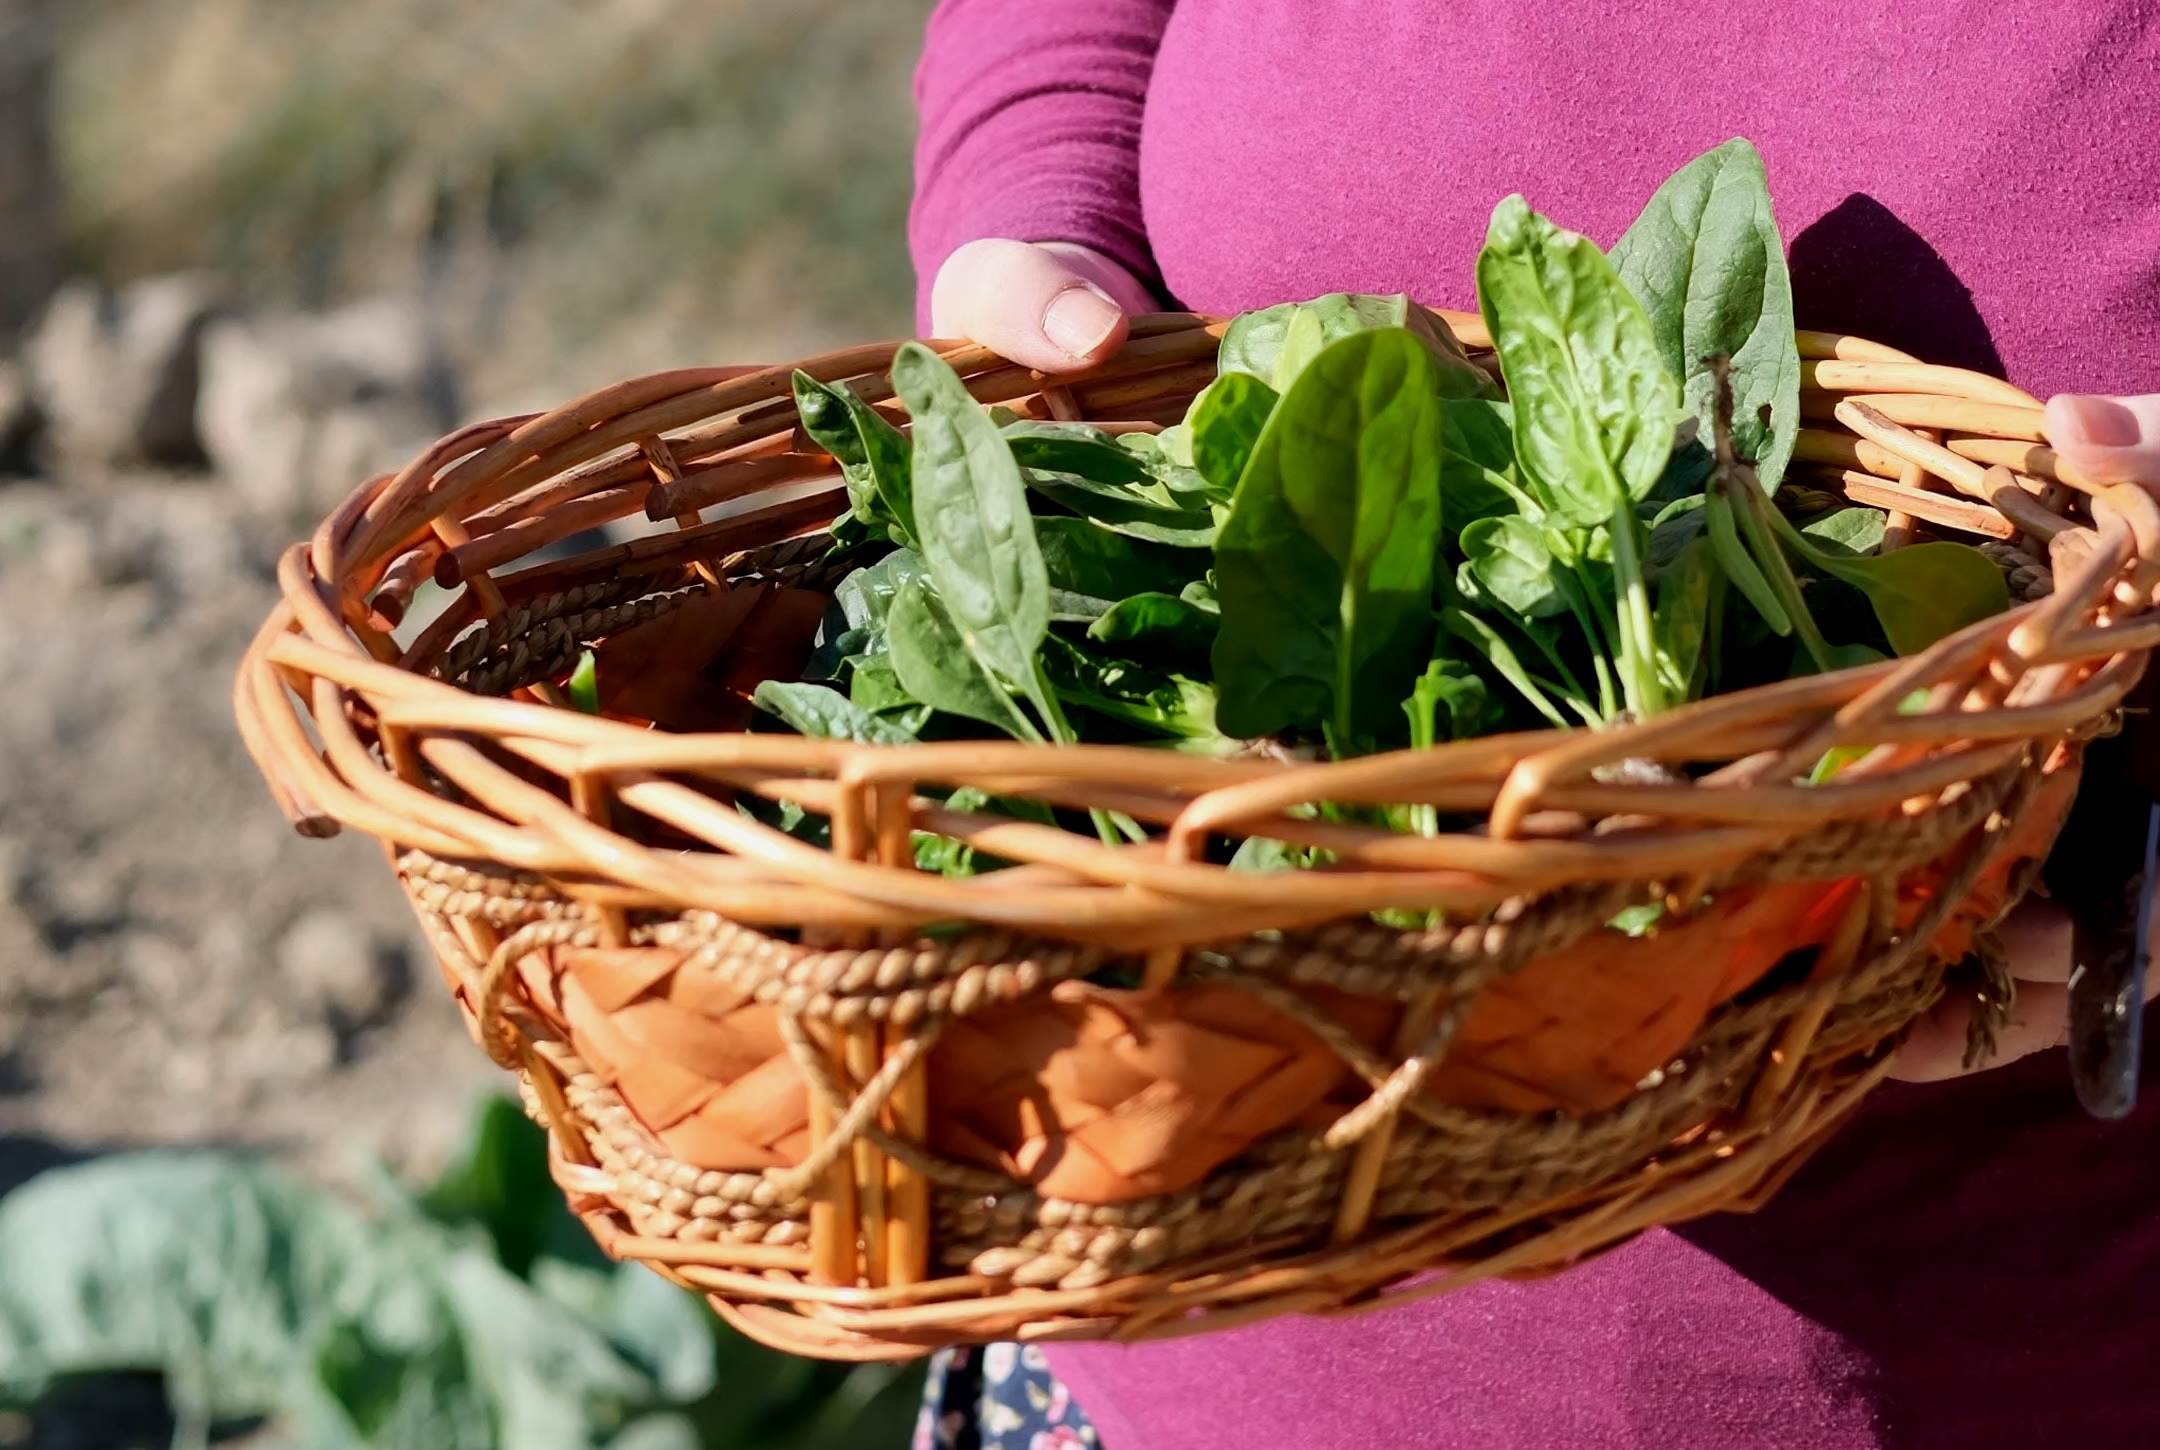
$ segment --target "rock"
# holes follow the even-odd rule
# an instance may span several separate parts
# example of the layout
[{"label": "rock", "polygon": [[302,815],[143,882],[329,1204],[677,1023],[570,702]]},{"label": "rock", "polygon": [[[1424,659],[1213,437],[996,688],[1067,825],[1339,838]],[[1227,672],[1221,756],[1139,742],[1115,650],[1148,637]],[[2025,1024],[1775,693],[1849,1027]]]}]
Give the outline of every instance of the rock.
[{"label": "rock", "polygon": [[278,975],[294,1005],[303,1012],[327,1021],[342,1031],[356,1030],[382,1020],[405,988],[402,954],[375,936],[364,923],[337,908],[316,908],[305,913],[284,932],[275,951]]},{"label": "rock", "polygon": [[52,134],[53,45],[50,0],[0,0],[0,344],[15,336],[39,311],[56,281],[59,255],[60,197]]},{"label": "rock", "polygon": [[203,973],[188,951],[163,934],[133,929],[123,934],[117,948],[122,974],[146,1000],[168,1015],[187,1006],[203,986]]},{"label": "rock", "polygon": [[204,459],[195,424],[202,332],[216,307],[217,289],[198,275],[175,275],[140,282],[108,298],[91,283],[76,281],[59,290],[25,348],[32,393],[46,420],[53,447],[64,460],[106,466],[137,462],[198,467]]},{"label": "rock", "polygon": [[450,373],[424,314],[414,305],[380,298],[319,316],[283,315],[221,320],[205,336],[199,422],[204,445],[215,467],[254,508],[281,520],[312,522],[368,478],[400,468],[451,426],[455,402]]}]

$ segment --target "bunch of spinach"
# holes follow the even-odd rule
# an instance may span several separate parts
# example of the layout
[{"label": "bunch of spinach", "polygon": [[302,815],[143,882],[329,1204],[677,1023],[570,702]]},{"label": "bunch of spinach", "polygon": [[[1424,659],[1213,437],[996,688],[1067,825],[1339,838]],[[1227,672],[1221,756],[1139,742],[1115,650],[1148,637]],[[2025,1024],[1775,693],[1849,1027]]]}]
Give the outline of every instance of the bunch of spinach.
[{"label": "bunch of spinach", "polygon": [[[888,744],[993,731],[1026,741],[1114,740],[1220,752],[1260,738],[1345,756],[1532,724],[1593,726],[1649,716],[1709,692],[1917,649],[2008,604],[2000,572],[1976,549],[1928,542],[1882,554],[1881,514],[1780,487],[1799,427],[1800,375],[1789,278],[1760,157],[1738,139],[1693,161],[1663,186],[1609,255],[1510,196],[1495,209],[1476,277],[1499,377],[1472,360],[1439,316],[1403,298],[1339,294],[1241,315],[1224,332],[1216,381],[1160,435],[1022,420],[979,404],[935,353],[909,344],[891,370],[913,437],[844,386],[796,378],[802,424],[843,466],[854,507],[838,538],[868,561],[844,581],[806,682],[763,686],[759,704],[802,733]],[[1431,812],[1382,812],[1396,828],[1435,830]],[[1142,837],[1130,821],[1097,815],[1106,839]]]}]

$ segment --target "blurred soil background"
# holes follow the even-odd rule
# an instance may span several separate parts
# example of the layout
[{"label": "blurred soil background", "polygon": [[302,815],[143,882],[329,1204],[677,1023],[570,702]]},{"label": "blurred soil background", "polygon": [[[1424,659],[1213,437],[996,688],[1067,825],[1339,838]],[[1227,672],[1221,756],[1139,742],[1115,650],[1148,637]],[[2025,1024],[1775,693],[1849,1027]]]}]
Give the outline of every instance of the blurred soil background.
[{"label": "blurred soil background", "polygon": [[913,122],[907,89],[927,0],[0,0],[0,1193],[60,1159],[155,1144],[264,1149],[323,1181],[345,1180],[372,1156],[416,1180],[441,1170],[479,1099],[504,1081],[467,1040],[374,843],[299,841],[272,807],[230,724],[231,671],[274,597],[274,559],[345,493],[461,421],[546,407],[619,378],[693,363],[774,361],[909,329],[911,285],[903,234]]}]

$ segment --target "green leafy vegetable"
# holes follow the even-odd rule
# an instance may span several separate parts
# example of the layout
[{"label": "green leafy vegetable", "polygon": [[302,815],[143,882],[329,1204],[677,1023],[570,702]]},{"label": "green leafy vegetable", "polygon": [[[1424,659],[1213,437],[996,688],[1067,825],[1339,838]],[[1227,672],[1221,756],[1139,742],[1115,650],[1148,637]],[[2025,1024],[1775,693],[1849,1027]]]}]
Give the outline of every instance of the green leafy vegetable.
[{"label": "green leafy vegetable", "polygon": [[1164,484],[1112,485],[1068,475],[1030,472],[1026,476],[1026,486],[1056,505],[1115,532],[1146,541],[1183,548],[1209,548],[1216,540],[1217,521],[1204,495],[1174,492]]},{"label": "green leafy vegetable", "polygon": [[1467,359],[1458,340],[1437,315],[1401,295],[1387,296],[1335,293],[1301,303],[1288,303],[1239,316],[1226,330],[1217,361],[1221,374],[1247,373],[1269,384],[1278,393],[1285,392],[1318,354],[1340,339],[1366,331],[1398,328],[1410,331],[1433,353],[1436,369],[1436,391],[1446,398],[1491,397],[1492,382]]},{"label": "green leafy vegetable", "polygon": [[1224,498],[1233,494],[1267,420],[1280,398],[1276,391],[1250,373],[1225,373],[1197,400],[1189,422],[1192,457],[1197,470]]},{"label": "green leafy vegetable", "polygon": [[1525,618],[1536,618],[1566,614],[1570,608],[1542,529],[1516,514],[1477,520],[1462,532],[1460,548],[1482,591]]},{"label": "green leafy vegetable", "polygon": [[1826,553],[1839,556],[1874,555],[1881,547],[1886,531],[1886,516],[1873,508],[1844,508],[1818,517],[1799,527],[1804,537]]},{"label": "green leafy vegetable", "polygon": [[1081,623],[1099,619],[1122,600],[1143,593],[1178,590],[1203,575],[1210,558],[1205,552],[1147,543],[1099,526],[1086,519],[1061,514],[1036,517],[1034,526],[1050,589],[1051,619]]},{"label": "green leafy vegetable", "polygon": [[1556,728],[1567,729],[1571,723],[1552,701],[1551,694],[1560,691],[1540,682],[1524,667],[1514,649],[1496,629],[1479,616],[1452,607],[1441,611],[1441,623],[1452,635],[1473,649],[1542,716]]},{"label": "green leafy vegetable", "polygon": [[1497,206],[1478,265],[1479,298],[1510,386],[1517,456],[1536,502],[1557,524],[1608,529],[1617,599],[1615,664],[1629,708],[1637,717],[1657,713],[1667,702],[1657,664],[1654,625],[1642,559],[1646,544],[1634,505],[1649,496],[1666,467],[1679,414],[1679,393],[1644,312],[1602,253],[1587,239],[1556,227],[1516,196]]},{"label": "green leafy vegetable", "polygon": [[892,365],[893,385],[913,417],[913,469],[921,549],[949,616],[970,655],[1008,691],[1034,697],[1039,691],[1035,656],[1050,622],[1050,587],[1019,469],[1010,448],[949,366],[926,347],[913,343],[903,346]]},{"label": "green leafy vegetable", "polygon": [[971,649],[926,577],[910,578],[893,604],[889,623],[890,659],[897,677],[907,694],[934,709],[985,723],[1019,740],[1041,741],[1044,735],[1015,704],[1005,684],[993,677]]},{"label": "green leafy vegetable", "polygon": [[1711,622],[1721,599],[1723,578],[1716,565],[1714,547],[1707,538],[1699,536],[1684,546],[1658,579],[1655,623],[1660,667],[1668,692],[1677,699],[1690,699],[1700,693],[1708,665]]},{"label": "green leafy vegetable", "polygon": [[1800,360],[1795,341],[1791,287],[1782,241],[1774,219],[1762,157],[1748,141],[1736,138],[1691,162],[1663,185],[1612,251],[1613,264],[1647,311],[1668,369],[1682,381],[1686,407],[1707,429],[1715,386],[1705,360],[1720,354],[1730,357],[1733,376],[1735,445],[1753,464],[1764,489],[1774,492],[1792,452],[1799,425]]},{"label": "green leafy vegetable", "polygon": [[1153,733],[1192,739],[1210,739],[1219,735],[1215,723],[1217,704],[1214,689],[1202,681],[1123,660],[1104,657],[1054,635],[1046,642],[1044,658],[1046,674],[1061,700],[1074,707]]},{"label": "green leafy vegetable", "polygon": [[1025,470],[1068,475],[1098,483],[1126,487],[1146,484],[1155,480],[1141,458],[1104,431],[1083,424],[1022,421],[1007,425],[1001,430],[1018,465]]},{"label": "green leafy vegetable", "polygon": [[858,743],[892,745],[912,743],[917,737],[911,732],[875,716],[846,696],[822,684],[762,681],[752,697],[756,706],[779,718],[805,737],[854,741]]},{"label": "green leafy vegetable", "polygon": [[1138,643],[1173,654],[1196,654],[1204,658],[1211,648],[1220,626],[1220,610],[1211,610],[1178,595],[1153,592],[1127,596],[1090,626],[1089,638],[1106,643]]},{"label": "green leafy vegetable", "polygon": [[1440,449],[1443,534],[1452,543],[1473,521],[1515,513],[1535,523],[1543,513],[1523,490],[1517,476],[1510,405],[1488,399],[1443,400],[1441,411]]},{"label": "green leafy vegetable", "polygon": [[1541,508],[1584,529],[1606,523],[1637,500],[1648,497],[1667,461],[1679,415],[1679,391],[1643,311],[1596,245],[1532,212],[1520,197],[1510,197],[1497,207],[1478,267],[1480,299],[1509,383],[1515,430],[1515,452]]},{"label": "green leafy vegetable", "polygon": [[893,424],[846,385],[825,384],[798,370],[792,380],[798,412],[807,435],[840,463],[856,519],[868,528],[888,529],[896,543],[909,544],[916,538],[908,440]]},{"label": "green leafy vegetable", "polygon": [[1872,557],[1838,556],[1818,546],[1803,533],[1785,523],[1785,542],[1796,554],[1827,575],[1852,585],[1866,595],[1892,648],[1902,655],[1915,653],[1965,627],[2002,612],[2010,606],[2006,581],[1994,562],[1974,548],[1950,542],[1924,542]]},{"label": "green leafy vegetable", "polygon": [[1430,637],[1432,576],[1440,523],[1438,374],[1429,351],[1405,331],[1355,333],[1322,351],[1277,405],[1252,455],[1216,549],[1215,583],[1223,616],[1213,655],[1224,733],[1246,739],[1292,728],[1330,728],[1341,751],[1381,730],[1382,714],[1396,712],[1404,692],[1398,682],[1421,669]]},{"label": "green leafy vegetable", "polygon": [[587,715],[598,715],[600,711],[598,696],[597,661],[594,651],[588,649],[581,652],[579,661],[568,682],[568,696],[574,708]]}]

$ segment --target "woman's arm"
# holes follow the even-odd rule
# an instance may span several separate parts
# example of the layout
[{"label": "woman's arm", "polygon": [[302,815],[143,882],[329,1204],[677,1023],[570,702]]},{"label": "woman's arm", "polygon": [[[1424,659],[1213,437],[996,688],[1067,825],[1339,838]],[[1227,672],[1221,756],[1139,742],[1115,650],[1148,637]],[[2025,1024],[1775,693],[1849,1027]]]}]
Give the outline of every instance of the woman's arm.
[{"label": "woman's arm", "polygon": [[1155,53],[1175,0],[943,0],[931,17],[915,87],[921,122],[909,240],[918,275],[918,327],[945,335],[968,335],[1035,367],[1071,368],[1095,361],[1123,339],[1125,313],[1146,309],[1155,276],[1141,220],[1137,176],[1141,116]]}]

